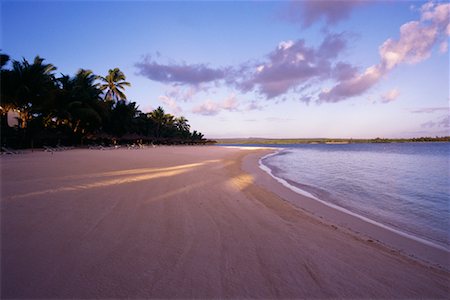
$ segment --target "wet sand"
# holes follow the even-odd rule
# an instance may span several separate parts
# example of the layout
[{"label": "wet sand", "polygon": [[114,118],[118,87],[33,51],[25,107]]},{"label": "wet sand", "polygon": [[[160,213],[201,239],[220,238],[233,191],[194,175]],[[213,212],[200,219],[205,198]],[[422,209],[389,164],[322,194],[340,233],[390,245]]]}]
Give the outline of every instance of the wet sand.
[{"label": "wet sand", "polygon": [[450,277],[449,272],[416,260],[323,221],[282,199],[280,184],[256,168],[257,159],[268,150],[247,151],[221,147],[158,147],[141,150],[74,150],[52,153],[37,152],[1,158],[1,298],[264,298],[362,298],[447,298],[449,293]]}]

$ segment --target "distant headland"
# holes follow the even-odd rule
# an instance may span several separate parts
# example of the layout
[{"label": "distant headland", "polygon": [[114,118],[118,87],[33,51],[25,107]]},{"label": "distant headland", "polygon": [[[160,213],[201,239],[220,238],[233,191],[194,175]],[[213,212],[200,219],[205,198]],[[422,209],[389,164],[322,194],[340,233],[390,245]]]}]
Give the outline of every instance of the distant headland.
[{"label": "distant headland", "polygon": [[219,144],[266,144],[264,145],[273,144],[339,144],[362,143],[393,143],[416,142],[450,142],[450,136],[445,136],[439,137],[438,136],[434,137],[403,138],[392,139],[388,138],[361,139],[343,138],[291,138],[293,139],[285,138],[239,138],[231,138],[213,139]]}]

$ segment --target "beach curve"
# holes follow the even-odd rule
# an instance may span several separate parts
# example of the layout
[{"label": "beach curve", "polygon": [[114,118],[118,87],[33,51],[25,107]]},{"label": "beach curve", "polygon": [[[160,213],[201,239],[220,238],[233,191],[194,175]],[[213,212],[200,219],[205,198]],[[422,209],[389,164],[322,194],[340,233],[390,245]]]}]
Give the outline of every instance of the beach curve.
[{"label": "beach curve", "polygon": [[445,298],[448,294],[450,277],[446,271],[416,262],[374,243],[370,243],[329,225],[295,207],[278,195],[274,180],[258,168],[258,158],[269,150],[244,151],[220,147],[159,147],[145,150],[74,150],[55,154],[37,153],[2,159],[2,298],[34,297],[57,298],[155,298],[224,298],[391,297],[420,297]]}]

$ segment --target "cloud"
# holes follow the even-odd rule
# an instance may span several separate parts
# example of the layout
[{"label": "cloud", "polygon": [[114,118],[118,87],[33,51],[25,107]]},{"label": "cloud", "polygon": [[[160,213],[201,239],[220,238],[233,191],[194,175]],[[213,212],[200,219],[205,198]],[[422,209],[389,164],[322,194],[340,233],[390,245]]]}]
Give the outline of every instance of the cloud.
[{"label": "cloud", "polygon": [[391,38],[385,41],[379,48],[380,62],[377,64],[367,68],[362,74],[357,74],[349,78],[339,80],[337,84],[332,88],[319,94],[319,102],[337,102],[352,97],[357,96],[365,92],[374,85],[385,75],[400,64],[416,64],[430,57],[433,48],[436,44],[444,42],[450,32],[448,21],[450,14],[450,4],[435,4],[430,2],[423,5],[421,9],[421,17],[420,21],[413,21],[403,24],[400,28],[400,37],[396,40]]},{"label": "cloud", "polygon": [[226,71],[222,69],[217,69],[211,68],[204,64],[192,64],[190,65],[185,63],[177,64],[161,64],[155,61],[149,56],[141,62],[136,63],[135,65],[138,69],[138,74],[146,77],[152,80],[165,83],[174,83],[194,85],[211,82],[222,79],[226,76]]},{"label": "cloud", "polygon": [[254,100],[249,102],[245,109],[247,111],[258,110],[262,110],[263,108],[264,107],[260,105],[257,101]]},{"label": "cloud", "polygon": [[237,100],[235,94],[231,94],[229,97],[224,100],[221,106],[222,109],[230,111],[237,111],[239,105]]},{"label": "cloud", "polygon": [[367,68],[363,74],[359,74],[347,80],[341,81],[335,86],[331,89],[323,91],[319,94],[319,102],[338,102],[354,96],[359,95],[363,93],[379,81],[383,74],[383,71],[377,66],[373,66],[368,68]]},{"label": "cloud", "polygon": [[442,128],[450,128],[450,115],[446,115],[442,116],[434,121],[429,121],[420,125],[423,128],[437,128],[435,127]]},{"label": "cloud", "polygon": [[439,48],[440,53],[446,53],[448,50],[448,42],[446,41],[444,41],[440,43]]},{"label": "cloud", "polygon": [[405,24],[400,27],[400,37],[398,40],[390,39],[386,40],[381,46],[379,50],[382,67],[387,71],[389,71],[401,63],[415,64],[424,60],[430,57],[432,48],[436,42],[439,32],[439,28],[435,26],[428,26],[418,21],[412,21]]},{"label": "cloud", "polygon": [[[341,60],[349,40],[349,35],[344,33],[327,33],[320,45],[316,46],[307,45],[304,39],[282,41],[262,59],[222,68],[213,68],[206,64],[168,63],[164,64],[153,59],[149,56],[136,65],[139,74],[153,80],[170,85],[171,89],[165,95],[174,101],[190,101],[194,96],[211,88],[223,84],[233,88],[242,93],[254,92],[266,99],[284,100],[290,91],[301,102],[334,103],[364,94],[398,66],[404,64],[416,64],[429,58],[436,47],[441,52],[448,51],[447,39],[450,34],[450,26],[448,20],[450,16],[450,4],[429,2],[421,6],[419,20],[408,22],[399,27],[399,37],[386,39],[379,47],[379,62],[363,69]],[[299,6],[295,13],[308,14],[302,21],[305,26],[323,18],[329,25],[346,18],[353,8],[363,1],[315,1],[295,2],[290,5]],[[227,103],[208,100],[195,108],[195,112],[212,115],[238,104],[231,102]],[[393,90],[381,96],[383,102],[393,101],[398,95]],[[238,110],[249,110],[262,108],[255,102],[250,102],[246,108],[243,102]],[[161,56],[154,56],[158,61]]]},{"label": "cloud", "polygon": [[159,99],[162,103],[168,107],[168,111],[173,114],[176,115],[180,115],[182,112],[182,110],[178,105],[174,99],[167,96],[160,96]]},{"label": "cloud", "polygon": [[174,99],[182,101],[187,102],[192,100],[194,96],[200,92],[204,92],[208,89],[207,87],[203,87],[201,84],[197,85],[190,85],[186,87],[175,84],[175,85],[170,86],[168,90],[165,92],[166,96]]},{"label": "cloud", "polygon": [[175,100],[189,101],[197,93],[211,87],[212,83],[218,85],[221,81],[243,92],[255,91],[268,99],[278,97],[292,89],[311,85],[307,82],[314,79],[318,80],[335,77],[341,79],[349,78],[358,70],[348,63],[336,62],[337,58],[347,46],[346,34],[327,34],[318,48],[307,46],[305,41],[301,39],[296,41],[289,40],[280,42],[278,46],[271,52],[267,54],[264,60],[257,62],[249,62],[233,67],[228,67],[220,69],[213,69],[204,64],[191,65],[185,64],[163,64],[155,61],[149,56],[143,62],[135,64],[140,74],[152,80],[172,85],[166,96]]},{"label": "cloud", "polygon": [[141,111],[145,113],[153,111],[156,108],[152,107],[154,106],[150,104],[146,104],[146,105],[141,108],[143,109],[140,109]]},{"label": "cloud", "polygon": [[220,104],[213,102],[210,100],[206,100],[205,102],[193,108],[192,112],[198,114],[209,116],[217,115],[221,110]]},{"label": "cloud", "polygon": [[308,81],[313,79],[328,78],[334,71],[336,76],[344,77],[353,72],[354,68],[348,64],[339,62],[333,67],[333,62],[345,48],[347,43],[344,34],[329,34],[325,38],[320,46],[317,48],[307,46],[304,40],[290,41],[284,41],[279,43],[278,47],[267,55],[266,61],[246,66],[245,75],[242,81],[238,83],[238,88],[245,92],[255,89],[269,99],[279,96],[287,92],[293,88],[307,84]]},{"label": "cloud", "polygon": [[220,112],[224,110],[229,111],[238,111],[239,109],[239,104],[234,94],[231,94],[231,95],[222,101],[220,102],[214,102],[210,100],[207,100],[201,104],[193,108],[192,112],[195,113],[207,116],[211,116],[216,115]]},{"label": "cloud", "polygon": [[351,0],[345,1],[291,1],[284,14],[283,13],[283,18],[290,22],[301,24],[301,26],[305,28],[310,26],[314,23],[319,21],[324,20],[326,25],[333,25],[348,18],[355,7],[363,3],[365,1]]},{"label": "cloud", "polygon": [[358,72],[358,68],[355,67],[350,64],[342,62],[338,62],[334,67],[332,70],[332,77],[337,80],[340,81],[347,80],[356,76]]},{"label": "cloud", "polygon": [[400,94],[401,93],[397,90],[399,89],[393,89],[381,95],[381,102],[383,103],[387,103],[392,102],[396,100]]},{"label": "cloud", "polygon": [[410,111],[413,113],[431,113],[443,111],[449,111],[450,109],[449,107],[424,107],[426,108],[421,108]]}]

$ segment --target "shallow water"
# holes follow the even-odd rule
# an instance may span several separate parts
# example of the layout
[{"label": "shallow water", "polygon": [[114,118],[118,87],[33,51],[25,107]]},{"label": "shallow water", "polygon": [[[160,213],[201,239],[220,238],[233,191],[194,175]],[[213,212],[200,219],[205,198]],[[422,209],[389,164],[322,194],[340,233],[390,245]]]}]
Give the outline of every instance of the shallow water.
[{"label": "shallow water", "polygon": [[450,143],[390,143],[392,144],[296,145],[281,146],[283,150],[262,160],[263,164],[271,169],[273,175],[285,180],[318,198],[380,223],[409,234],[448,248],[450,244],[449,222],[450,216]]}]

